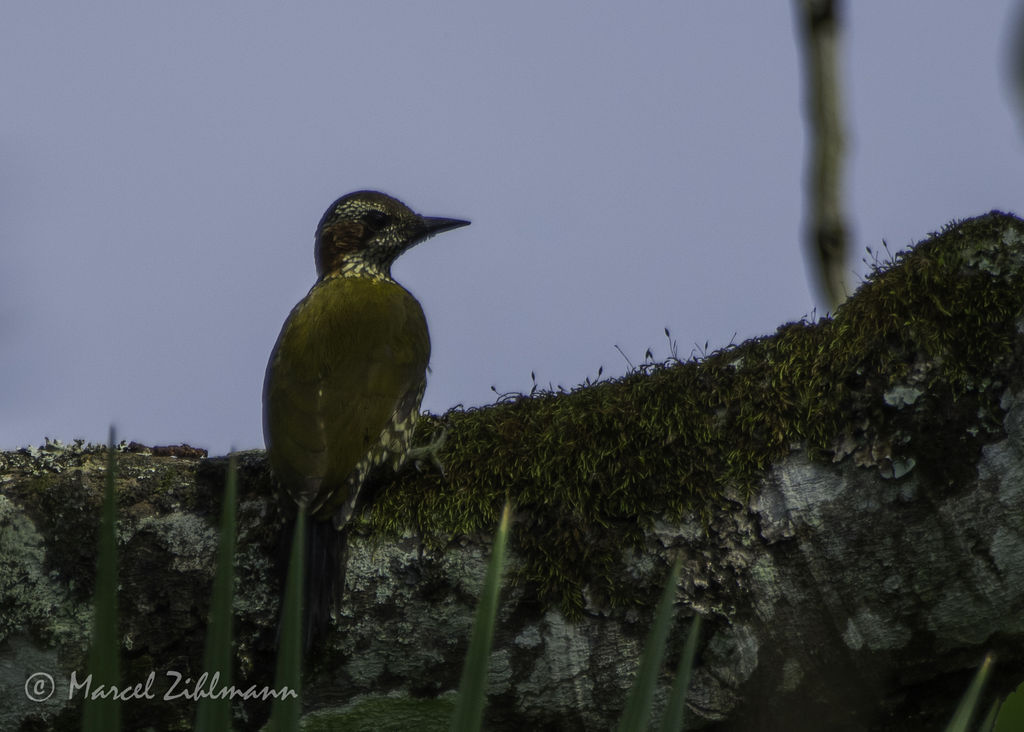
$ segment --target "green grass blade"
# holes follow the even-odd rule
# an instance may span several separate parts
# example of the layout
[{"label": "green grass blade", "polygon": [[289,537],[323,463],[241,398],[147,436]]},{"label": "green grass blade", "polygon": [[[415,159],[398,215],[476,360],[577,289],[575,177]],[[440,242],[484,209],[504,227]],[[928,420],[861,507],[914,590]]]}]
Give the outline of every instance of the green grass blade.
[{"label": "green grass blade", "polygon": [[671,571],[656,612],[654,623],[641,656],[638,672],[628,698],[626,707],[618,727],[620,732],[636,732],[646,730],[652,701],[657,683],[657,678],[674,613],[674,603],[678,581],[681,571],[681,559],[677,559]]},{"label": "green grass blade", "polygon": [[301,712],[302,620],[302,607],[305,577],[304,554],[307,517],[305,511],[300,509],[296,518],[284,598],[282,602],[282,613],[275,682],[275,691],[281,693],[287,688],[288,692],[275,699],[267,729],[276,732],[290,732],[297,729]]},{"label": "green grass blade", "polygon": [[1000,706],[995,725],[995,732],[1014,732],[1024,729],[1024,684],[1021,684],[1003,700]]},{"label": "green grass blade", "polygon": [[[115,485],[116,475],[115,432],[111,426],[109,436],[107,470],[98,539],[97,575],[94,596],[94,624],[88,660],[88,673],[91,682],[89,687],[94,693],[102,686],[109,689],[120,684],[117,590],[116,524],[117,508]],[[93,699],[87,696],[83,705],[82,729],[86,732],[115,732],[120,729],[120,702],[112,698]]]},{"label": "green grass blade", "polygon": [[483,714],[486,698],[486,688],[491,646],[498,606],[498,599],[510,518],[510,506],[506,503],[494,542],[491,558],[486,572],[483,590],[478,606],[470,644],[464,666],[451,727],[454,732],[475,732],[481,728]]},{"label": "green grass blade", "polygon": [[676,675],[670,695],[669,702],[661,728],[662,732],[680,732],[683,728],[685,712],[685,701],[692,674],[692,670],[701,624],[701,615],[695,615],[692,621],[691,626],[677,670]]},{"label": "green grass blade", "polygon": [[[234,575],[233,568],[236,534],[237,456],[232,455],[229,460],[226,484],[223,496],[216,572],[214,580],[209,623],[205,643],[203,670],[209,674],[210,681],[207,688],[225,689],[232,684],[232,612]],[[222,732],[231,729],[231,707],[229,698],[203,697],[198,704],[195,729],[199,732]]]},{"label": "green grass blade", "polygon": [[992,704],[987,715],[978,728],[978,732],[993,732],[995,727],[995,723],[999,710],[999,700],[995,700]]},{"label": "green grass blade", "polygon": [[946,732],[967,732],[972,717],[976,707],[983,687],[992,666],[992,657],[990,653],[985,658],[982,664],[960,702],[950,722],[946,728]]}]

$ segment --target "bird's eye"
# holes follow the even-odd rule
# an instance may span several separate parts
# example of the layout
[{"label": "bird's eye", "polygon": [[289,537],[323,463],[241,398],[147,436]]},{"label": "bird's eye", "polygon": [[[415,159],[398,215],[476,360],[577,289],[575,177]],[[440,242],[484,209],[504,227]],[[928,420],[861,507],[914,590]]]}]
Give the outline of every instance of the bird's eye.
[{"label": "bird's eye", "polygon": [[362,216],[363,222],[372,228],[377,229],[384,227],[390,222],[390,217],[385,213],[378,210],[368,210]]}]

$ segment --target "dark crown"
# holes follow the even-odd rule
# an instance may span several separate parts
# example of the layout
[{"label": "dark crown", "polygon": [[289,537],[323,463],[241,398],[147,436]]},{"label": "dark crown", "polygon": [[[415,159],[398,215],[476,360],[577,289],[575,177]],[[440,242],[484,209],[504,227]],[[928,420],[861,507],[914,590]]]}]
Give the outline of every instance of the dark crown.
[{"label": "dark crown", "polygon": [[396,199],[376,191],[357,191],[339,198],[327,209],[316,229],[315,255],[318,277],[322,279],[329,275],[367,276],[390,279],[390,268],[395,259],[404,251],[435,234],[469,224],[468,220],[422,217]]}]

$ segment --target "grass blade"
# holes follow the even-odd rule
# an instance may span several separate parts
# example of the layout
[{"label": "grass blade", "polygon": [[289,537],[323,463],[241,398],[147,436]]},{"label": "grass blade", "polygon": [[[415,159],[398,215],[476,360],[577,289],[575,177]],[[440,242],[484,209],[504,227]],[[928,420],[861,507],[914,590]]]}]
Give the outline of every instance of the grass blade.
[{"label": "grass blade", "polygon": [[967,732],[974,711],[977,706],[982,689],[992,666],[992,655],[987,654],[982,664],[960,702],[950,722],[946,728],[946,732]]},{"label": "grass blade", "polygon": [[[115,433],[112,425],[109,434],[107,470],[98,539],[97,574],[94,595],[94,625],[88,660],[88,671],[91,689],[116,687],[120,680],[118,623],[116,533],[117,507],[115,485],[116,476]],[[119,701],[108,696],[96,699],[86,696],[83,706],[82,729],[86,732],[115,732],[120,729],[121,710]]]},{"label": "grass blade", "polygon": [[487,676],[496,615],[498,607],[498,599],[510,518],[510,506],[506,503],[495,539],[485,578],[482,594],[478,606],[470,644],[464,666],[451,727],[454,732],[475,732],[481,728],[486,696]]},{"label": "grass blade", "polygon": [[693,619],[676,673],[668,704],[661,728],[662,732],[682,732],[685,712],[685,701],[690,682],[692,671],[701,624],[701,615],[696,615]]},{"label": "grass blade", "polygon": [[1024,684],[1021,684],[1001,702],[994,728],[996,732],[1013,732],[1024,728]]},{"label": "grass blade", "polygon": [[[232,684],[232,614],[234,576],[233,567],[236,537],[237,456],[233,455],[229,459],[227,478],[222,503],[217,563],[211,602],[210,620],[205,641],[203,670],[210,675],[209,689],[225,689]],[[231,729],[231,707],[229,698],[213,698],[206,696],[199,701],[195,729],[199,732],[220,732]]]},{"label": "grass blade", "polygon": [[671,627],[674,614],[674,603],[678,581],[681,571],[681,559],[677,559],[672,568],[656,613],[654,623],[641,656],[639,668],[618,728],[620,732],[630,732],[646,730],[651,706],[667,638]]},{"label": "grass blade", "polygon": [[302,603],[304,595],[304,553],[307,516],[305,510],[300,509],[296,519],[284,597],[282,601],[282,613],[275,682],[275,691],[281,694],[274,702],[267,729],[277,732],[290,732],[297,729],[301,710],[301,676],[302,654],[301,636],[302,626]]},{"label": "grass blade", "polygon": [[995,700],[992,704],[987,715],[978,728],[978,732],[992,732],[995,728],[995,724],[999,710],[1000,705],[999,700]]}]

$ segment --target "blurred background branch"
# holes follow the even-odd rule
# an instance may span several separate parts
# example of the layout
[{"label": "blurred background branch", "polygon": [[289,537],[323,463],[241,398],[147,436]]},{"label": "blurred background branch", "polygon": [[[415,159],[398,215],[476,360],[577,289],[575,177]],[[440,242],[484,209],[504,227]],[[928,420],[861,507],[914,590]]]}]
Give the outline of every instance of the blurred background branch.
[{"label": "blurred background branch", "polygon": [[1013,101],[1022,133],[1024,133],[1024,2],[1020,2],[1017,9],[1009,49],[1009,67]]},{"label": "blurred background branch", "polygon": [[805,107],[808,123],[808,159],[805,183],[806,191],[804,235],[813,274],[814,285],[832,310],[845,299],[848,293],[845,276],[845,266],[848,232],[842,193],[843,174],[846,153],[839,71],[838,49],[843,8],[841,0],[795,0],[797,19],[797,36],[802,50],[805,73]]}]

